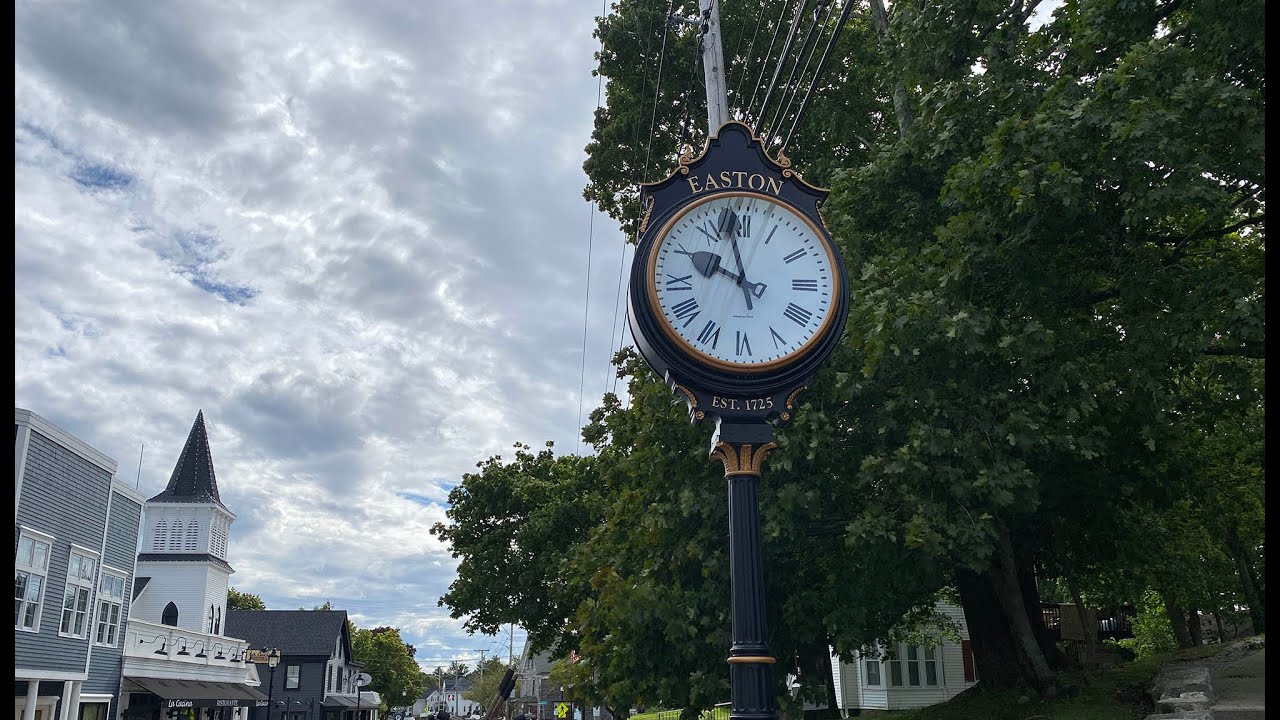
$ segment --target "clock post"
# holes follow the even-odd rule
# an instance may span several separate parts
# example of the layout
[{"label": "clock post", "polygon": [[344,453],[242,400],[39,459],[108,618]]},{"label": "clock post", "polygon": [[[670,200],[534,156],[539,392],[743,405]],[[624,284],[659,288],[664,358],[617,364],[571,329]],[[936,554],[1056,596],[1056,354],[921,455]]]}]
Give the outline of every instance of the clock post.
[{"label": "clock post", "polygon": [[797,398],[839,341],[847,313],[847,274],[818,209],[828,192],[802,181],[785,157],[769,158],[761,141],[746,125],[730,120],[709,137],[703,154],[682,153],[678,168],[662,181],[642,186],[643,217],[629,285],[628,320],[638,351],[659,377],[685,398],[691,421],[715,420],[709,457],[723,463],[728,492],[731,595],[731,645],[729,652],[732,720],[772,720],[776,719],[775,660],[769,651],[758,496],[762,465],[776,446],[774,431],[793,420]]}]

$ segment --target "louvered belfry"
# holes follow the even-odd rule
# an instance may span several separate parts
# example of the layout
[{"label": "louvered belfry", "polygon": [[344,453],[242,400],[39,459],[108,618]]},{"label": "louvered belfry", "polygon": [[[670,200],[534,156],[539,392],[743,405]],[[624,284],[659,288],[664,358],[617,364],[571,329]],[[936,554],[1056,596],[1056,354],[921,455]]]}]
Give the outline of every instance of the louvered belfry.
[{"label": "louvered belfry", "polygon": [[205,502],[221,504],[202,411],[199,410],[180,456],[164,491],[151,498],[150,502]]}]

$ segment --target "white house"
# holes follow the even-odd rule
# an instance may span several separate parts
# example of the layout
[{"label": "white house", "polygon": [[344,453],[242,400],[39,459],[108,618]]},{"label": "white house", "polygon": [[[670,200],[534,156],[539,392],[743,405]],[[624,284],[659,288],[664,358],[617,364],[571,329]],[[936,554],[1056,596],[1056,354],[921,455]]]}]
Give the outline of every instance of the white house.
[{"label": "white house", "polygon": [[844,663],[832,652],[832,665],[837,703],[843,717],[849,715],[848,711],[866,709],[893,710],[918,708],[944,702],[976,684],[975,666],[962,607],[939,603],[936,610],[949,618],[960,628],[961,643],[946,641],[935,647],[881,644],[880,652],[874,655],[857,652],[851,663]]}]

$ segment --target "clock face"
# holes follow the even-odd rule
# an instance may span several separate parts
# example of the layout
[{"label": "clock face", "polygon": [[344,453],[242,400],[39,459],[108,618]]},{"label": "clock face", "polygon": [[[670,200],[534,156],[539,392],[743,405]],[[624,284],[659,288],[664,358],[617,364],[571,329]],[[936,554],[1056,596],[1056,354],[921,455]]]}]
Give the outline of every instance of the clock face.
[{"label": "clock face", "polygon": [[833,317],[839,282],[833,254],[821,230],[806,218],[783,203],[757,193],[725,193],[683,209],[659,232],[649,258],[649,297],[669,337],[693,352],[701,361],[720,368],[742,372],[759,372],[774,369],[803,355],[821,335]]}]

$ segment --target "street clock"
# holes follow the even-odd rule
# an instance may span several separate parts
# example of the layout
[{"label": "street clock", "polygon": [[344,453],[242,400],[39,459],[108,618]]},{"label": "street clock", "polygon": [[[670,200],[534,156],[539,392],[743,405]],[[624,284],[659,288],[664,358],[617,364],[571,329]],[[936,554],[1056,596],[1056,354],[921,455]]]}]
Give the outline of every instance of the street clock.
[{"label": "street clock", "polygon": [[643,185],[641,199],[645,214],[632,270],[628,303],[629,324],[641,355],[655,371],[686,398],[693,421],[713,415],[722,421],[784,423],[791,419],[795,398],[837,343],[847,315],[847,278],[843,263],[818,210],[828,192],[805,182],[791,170],[788,159],[772,160],[746,125],[731,121],[722,126],[699,158],[682,155],[678,169],[661,182]]}]

